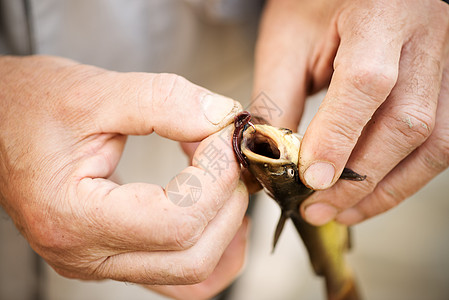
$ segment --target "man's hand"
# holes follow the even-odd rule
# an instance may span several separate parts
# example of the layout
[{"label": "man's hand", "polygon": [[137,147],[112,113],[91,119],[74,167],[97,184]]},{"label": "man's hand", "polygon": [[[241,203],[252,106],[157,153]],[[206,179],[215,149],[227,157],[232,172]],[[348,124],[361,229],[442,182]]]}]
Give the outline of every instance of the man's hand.
[{"label": "man's hand", "polygon": [[[316,193],[305,202],[301,209],[304,217],[312,224],[319,225],[334,219],[346,224],[353,224],[390,209],[417,191],[449,165],[449,62],[449,6],[441,0],[411,1],[376,1],[360,0],[326,1],[271,0],[267,5],[262,22],[256,56],[255,95],[263,91],[280,106],[284,114],[271,122],[284,127],[298,128],[306,96],[327,86],[328,91],[318,111],[305,133],[300,154],[300,176],[308,186],[318,190],[331,189]],[[363,182],[337,181],[345,165],[368,178]]]},{"label": "man's hand", "polygon": [[[172,296],[187,295],[196,299],[210,297],[225,287],[237,274],[243,263],[246,240],[247,221],[242,223],[247,204],[247,190],[239,181],[239,165],[235,162],[229,137],[225,134],[214,134],[231,122],[240,108],[238,103],[199,87],[178,76],[167,74],[116,73],[54,57],[1,57],[0,62],[0,202],[32,247],[59,273],[67,277],[87,279],[111,279],[151,285],[179,285],[206,282],[188,287],[157,288],[162,292]],[[181,205],[162,187],[144,183],[119,185],[108,180],[118,163],[127,135],[145,135],[153,132],[166,138],[182,141],[202,141],[194,158],[194,164],[180,173],[196,178],[202,189],[195,202]],[[215,143],[227,144],[220,148],[227,161],[226,168],[206,170],[196,162],[201,162],[208,146]],[[189,190],[180,190],[178,196],[188,196]]]}]

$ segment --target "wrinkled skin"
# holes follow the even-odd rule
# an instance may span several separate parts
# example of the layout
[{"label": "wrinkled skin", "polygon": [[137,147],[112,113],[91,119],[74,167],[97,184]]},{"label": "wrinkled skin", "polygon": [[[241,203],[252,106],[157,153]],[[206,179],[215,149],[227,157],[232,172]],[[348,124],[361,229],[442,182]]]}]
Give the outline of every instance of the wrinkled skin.
[{"label": "wrinkled skin", "polygon": [[[243,158],[250,173],[255,176],[264,188],[265,192],[277,202],[281,209],[281,215],[275,233],[273,243],[273,252],[287,219],[291,219],[307,250],[311,264],[316,275],[324,277],[328,300],[359,300],[360,296],[354,276],[345,261],[344,256],[350,245],[349,228],[346,226],[334,221],[321,226],[313,226],[304,221],[299,212],[299,207],[314,191],[308,188],[299,180],[297,163],[300,153],[301,136],[293,134],[290,129],[278,128],[267,125],[256,125],[251,127],[247,125],[243,129],[242,139],[234,149],[238,158],[240,153]],[[366,176],[362,176],[351,170],[345,169],[340,179],[360,181],[366,180]],[[241,131],[241,120],[240,115],[236,117],[234,136]],[[242,117],[248,124],[249,118],[244,118],[250,114],[243,112]]]},{"label": "wrinkled skin", "polygon": [[[257,45],[254,96],[263,92],[281,108],[282,114],[269,120],[272,125],[296,129],[301,117],[306,96],[327,87],[327,92],[318,112],[305,132],[301,149],[300,178],[309,186],[320,190],[303,203],[301,210],[303,215],[311,224],[320,225],[334,219],[346,224],[354,224],[390,209],[420,189],[449,165],[449,36],[449,5],[439,0],[405,1],[331,0],[306,1],[288,0],[273,0],[268,2],[264,13]],[[362,183],[342,181],[336,182],[345,165],[369,177]]]},{"label": "wrinkled skin", "polygon": [[[117,73],[54,57],[4,57],[0,61],[0,203],[35,251],[45,259],[56,271],[66,277],[85,279],[112,279],[148,285],[152,289],[175,298],[190,299],[203,299],[210,298],[228,285],[235,278],[243,264],[246,244],[247,222],[244,218],[248,197],[246,189],[239,181],[240,169],[234,158],[231,143],[231,135],[221,134],[220,138],[215,133],[233,121],[235,114],[242,109],[238,103],[201,88],[176,75],[139,73]],[[133,183],[120,185],[108,179],[117,165],[128,135],[146,135],[154,132],[166,138],[183,141],[201,141],[192,166],[181,171],[198,177],[203,187],[200,199],[193,205],[186,207],[177,206],[168,199],[163,187],[147,183]],[[221,143],[227,139],[229,145],[221,150],[229,159],[229,166],[212,177],[198,164],[204,157],[203,149],[212,143]]]}]

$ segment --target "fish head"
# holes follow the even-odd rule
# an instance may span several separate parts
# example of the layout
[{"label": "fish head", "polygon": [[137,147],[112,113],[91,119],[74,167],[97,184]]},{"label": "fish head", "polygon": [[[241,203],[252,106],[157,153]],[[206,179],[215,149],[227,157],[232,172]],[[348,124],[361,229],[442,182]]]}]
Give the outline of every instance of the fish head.
[{"label": "fish head", "polygon": [[292,195],[304,196],[304,198],[312,192],[301,182],[298,169],[299,153],[302,137],[285,128],[279,128],[268,125],[263,125],[258,124],[251,126],[246,126],[244,130],[240,147],[242,153],[245,157],[248,164],[248,169],[256,178],[261,184],[267,193],[273,198],[285,209],[288,204],[285,199],[292,199]]}]

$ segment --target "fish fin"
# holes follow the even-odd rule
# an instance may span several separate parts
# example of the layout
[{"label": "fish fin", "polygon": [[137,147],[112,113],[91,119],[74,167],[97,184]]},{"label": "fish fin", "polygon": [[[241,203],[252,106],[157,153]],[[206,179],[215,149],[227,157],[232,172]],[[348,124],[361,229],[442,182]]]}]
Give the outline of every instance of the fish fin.
[{"label": "fish fin", "polygon": [[272,252],[273,254],[278,240],[283,229],[286,221],[288,218],[287,214],[283,211],[282,212],[276,228],[274,237],[273,244]]},{"label": "fish fin", "polygon": [[361,175],[355,172],[350,169],[346,168],[345,167],[340,177],[340,179],[356,181],[362,181],[366,179],[367,175]]}]

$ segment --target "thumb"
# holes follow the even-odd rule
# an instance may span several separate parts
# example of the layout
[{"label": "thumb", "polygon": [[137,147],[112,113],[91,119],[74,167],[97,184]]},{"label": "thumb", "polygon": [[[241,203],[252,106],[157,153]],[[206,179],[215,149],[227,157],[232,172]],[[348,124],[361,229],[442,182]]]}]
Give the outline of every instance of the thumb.
[{"label": "thumb", "polygon": [[218,131],[233,121],[234,117],[241,109],[241,104],[231,99],[211,92],[192,83],[180,76],[172,74],[126,73],[112,73],[112,80],[103,94],[95,110],[94,121],[100,132],[140,135],[156,132],[160,136],[180,141],[198,141]]}]

